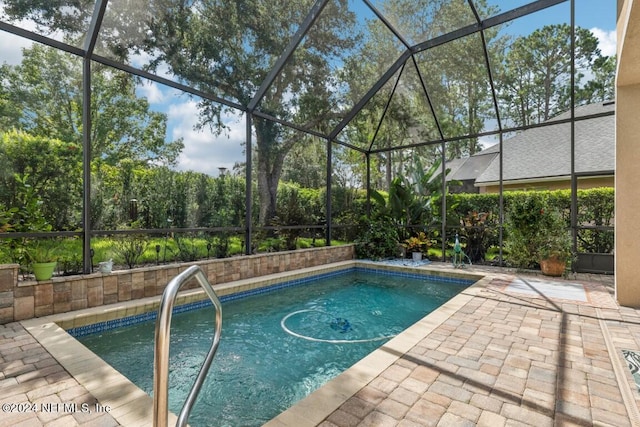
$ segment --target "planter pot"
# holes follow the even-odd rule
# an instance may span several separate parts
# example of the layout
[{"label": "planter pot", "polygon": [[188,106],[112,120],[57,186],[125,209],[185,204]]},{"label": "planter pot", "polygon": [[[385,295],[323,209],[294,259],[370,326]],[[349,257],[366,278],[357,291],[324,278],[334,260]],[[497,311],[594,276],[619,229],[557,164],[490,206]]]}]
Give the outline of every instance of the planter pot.
[{"label": "planter pot", "polygon": [[422,252],[412,252],[412,257],[413,261],[421,261],[422,259]]},{"label": "planter pot", "polygon": [[103,261],[98,263],[98,270],[102,273],[111,273],[113,265],[112,259],[108,261]]},{"label": "planter pot", "polygon": [[557,277],[563,275],[565,271],[566,266],[566,262],[557,258],[553,257],[546,259],[540,260],[540,264],[541,270],[544,275]]},{"label": "planter pot", "polygon": [[56,262],[40,263],[33,263],[32,266],[35,278],[39,281],[43,281],[50,280],[53,274],[54,270],[56,266]]}]

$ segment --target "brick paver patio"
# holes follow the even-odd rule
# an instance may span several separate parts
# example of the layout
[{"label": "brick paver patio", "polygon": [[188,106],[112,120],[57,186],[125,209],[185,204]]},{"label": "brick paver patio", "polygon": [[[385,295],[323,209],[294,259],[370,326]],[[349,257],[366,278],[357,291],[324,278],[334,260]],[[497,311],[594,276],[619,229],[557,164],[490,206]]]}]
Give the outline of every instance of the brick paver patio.
[{"label": "brick paver patio", "polygon": [[506,292],[506,286],[514,276],[505,276],[493,280],[491,284],[385,371],[329,416],[321,425],[325,427],[370,426],[555,426],[623,426],[640,425],[638,414],[639,393],[635,388],[621,349],[640,350],[640,316],[637,310],[618,307],[611,296],[612,277],[597,278],[596,282],[577,281],[584,284],[590,300],[586,303]]},{"label": "brick paver patio", "polygon": [[113,417],[107,413],[95,411],[97,400],[92,396],[18,323],[11,323],[6,325],[0,325],[0,420],[0,427],[56,426],[65,427],[76,426],[107,427],[119,425]]},{"label": "brick paver patio", "polygon": [[[640,396],[622,354],[623,349],[640,351],[640,310],[618,307],[611,294],[613,278],[596,276],[579,277],[571,282],[584,284],[588,301],[583,302],[512,292],[507,287],[515,275],[497,273],[485,288],[475,292],[466,303],[388,368],[329,415],[320,425],[324,427],[375,426],[588,426],[593,425],[618,427],[640,425],[638,411]],[[120,424],[108,413],[81,410],[99,403],[18,323],[0,325],[0,401],[3,405],[0,426],[114,426]]]}]

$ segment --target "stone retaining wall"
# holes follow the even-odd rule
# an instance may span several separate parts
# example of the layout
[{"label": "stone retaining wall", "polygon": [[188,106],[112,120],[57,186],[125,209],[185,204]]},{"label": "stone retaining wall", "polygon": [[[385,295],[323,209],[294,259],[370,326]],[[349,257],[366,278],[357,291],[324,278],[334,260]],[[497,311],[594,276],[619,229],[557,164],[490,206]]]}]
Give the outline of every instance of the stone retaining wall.
[{"label": "stone retaining wall", "polygon": [[[212,285],[315,266],[354,259],[354,245],[315,248],[200,261],[186,264],[173,264],[114,271],[108,274],[96,273],[83,275],[56,277],[48,281],[18,281],[19,266],[15,264],[0,265],[0,324],[109,304],[162,294],[165,287],[172,278],[190,266],[195,264],[201,267]],[[186,284],[184,289],[197,286]]]}]

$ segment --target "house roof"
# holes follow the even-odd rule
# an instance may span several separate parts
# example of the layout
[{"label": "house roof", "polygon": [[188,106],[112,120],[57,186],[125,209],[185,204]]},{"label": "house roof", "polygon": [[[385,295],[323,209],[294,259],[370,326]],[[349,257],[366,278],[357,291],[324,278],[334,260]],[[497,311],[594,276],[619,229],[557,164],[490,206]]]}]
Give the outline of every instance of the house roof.
[{"label": "house roof", "polygon": [[[448,169],[448,172],[446,178],[448,180],[452,179],[451,177],[457,172],[460,167],[464,165],[464,163],[469,159],[467,158],[456,158],[446,162],[446,169]],[[435,177],[437,176],[431,176],[433,177],[429,180],[431,181],[437,178]]]},{"label": "house roof", "polygon": [[[568,178],[571,173],[571,123],[559,124],[532,128],[521,132],[503,142],[503,182],[529,180],[539,180],[553,178]],[[575,122],[575,173],[594,173],[615,170],[615,115],[608,115]],[[491,185],[499,182],[499,145],[497,144],[466,159],[462,165],[451,171],[448,178],[462,180],[475,179],[475,186]],[[612,103],[597,103],[575,108],[575,118],[614,111],[615,107]],[[552,118],[548,122],[570,118],[570,111]]]},{"label": "house roof", "polygon": [[447,177],[448,180],[475,180],[478,176],[484,172],[498,154],[498,150],[490,150],[488,149],[464,159],[455,159],[451,162],[447,163],[447,167],[456,160],[462,160],[458,165],[456,169],[451,168],[451,170]]}]

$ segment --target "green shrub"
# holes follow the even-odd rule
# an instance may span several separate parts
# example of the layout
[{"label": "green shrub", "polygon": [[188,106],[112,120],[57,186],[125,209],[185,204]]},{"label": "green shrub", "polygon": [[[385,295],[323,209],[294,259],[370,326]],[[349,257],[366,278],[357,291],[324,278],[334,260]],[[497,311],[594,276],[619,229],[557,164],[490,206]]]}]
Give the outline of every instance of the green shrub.
[{"label": "green shrub", "polygon": [[[615,192],[612,187],[597,188],[578,190],[577,195],[577,226],[613,227],[614,223]],[[471,212],[490,213],[494,216],[494,224],[497,224],[497,217],[499,210],[499,193],[481,194],[460,193],[447,195],[447,225],[452,226],[460,225]],[[567,227],[570,227],[569,214],[571,206],[571,190],[555,190],[553,191],[508,191],[503,194],[505,215],[508,216],[512,206],[521,205],[531,198],[538,198],[547,210],[554,210],[562,213]],[[614,239],[613,230],[578,229],[578,251],[592,253],[610,253],[613,249]],[[489,241],[489,245],[497,245],[497,229],[495,229]],[[508,230],[504,235],[505,243],[508,239]],[[506,223],[509,219],[505,217],[505,227],[508,228]],[[440,199],[434,204],[439,207]],[[441,214],[437,213],[439,219]]]},{"label": "green shrub", "polygon": [[558,202],[549,196],[549,192],[528,192],[511,199],[506,214],[505,228],[507,235],[505,243],[505,248],[509,255],[507,259],[508,264],[520,268],[536,268],[540,260],[547,258],[552,255],[568,260],[571,254],[571,242],[568,227],[568,220],[563,215],[567,210],[562,211],[557,208]]},{"label": "green shrub", "polygon": [[509,265],[521,268],[534,268],[538,262],[537,256],[535,252],[537,244],[532,237],[540,226],[540,212],[545,210],[546,206],[537,192],[532,192],[523,194],[523,197],[515,197],[511,199],[505,217],[505,229],[507,236],[505,243],[505,249],[509,254],[508,261]]},{"label": "green shrub", "polygon": [[63,275],[70,275],[81,274],[83,270],[83,263],[82,258],[78,252],[74,254],[64,256],[58,259],[58,265]]},{"label": "green shrub", "polygon": [[355,241],[356,257],[363,259],[370,259],[375,260],[397,256],[399,239],[398,234],[392,222],[381,220],[370,222],[361,237]]},{"label": "green shrub", "polygon": [[135,234],[133,235],[120,235],[115,238],[114,237],[112,249],[116,255],[118,260],[123,262],[130,268],[134,268],[135,266],[140,260],[148,245],[148,239],[143,235],[139,235]]},{"label": "green shrub", "polygon": [[472,262],[481,262],[485,260],[487,249],[496,241],[495,216],[490,212],[482,212],[472,211],[461,220],[461,237],[464,237],[465,245],[464,252]]},{"label": "green shrub", "polygon": [[282,237],[269,237],[260,241],[258,245],[258,251],[263,252],[276,252],[281,251],[286,249],[286,239]]},{"label": "green shrub", "polygon": [[226,233],[219,233],[221,234],[212,238],[209,242],[213,246],[216,258],[225,258],[229,256],[230,252],[230,236]]},{"label": "green shrub", "polygon": [[204,257],[204,255],[200,249],[201,246],[204,246],[204,242],[200,239],[195,238],[191,237],[186,237],[176,234],[175,239],[174,239],[178,249],[177,257],[179,261],[186,262],[196,261],[197,260]]},{"label": "green shrub", "polygon": [[[596,188],[578,192],[578,224],[600,227],[612,227],[614,224],[615,202],[615,194],[613,188]],[[595,253],[612,253],[614,246],[614,234],[613,230],[603,230],[589,229],[578,231],[578,241],[579,249],[584,252]]]}]

